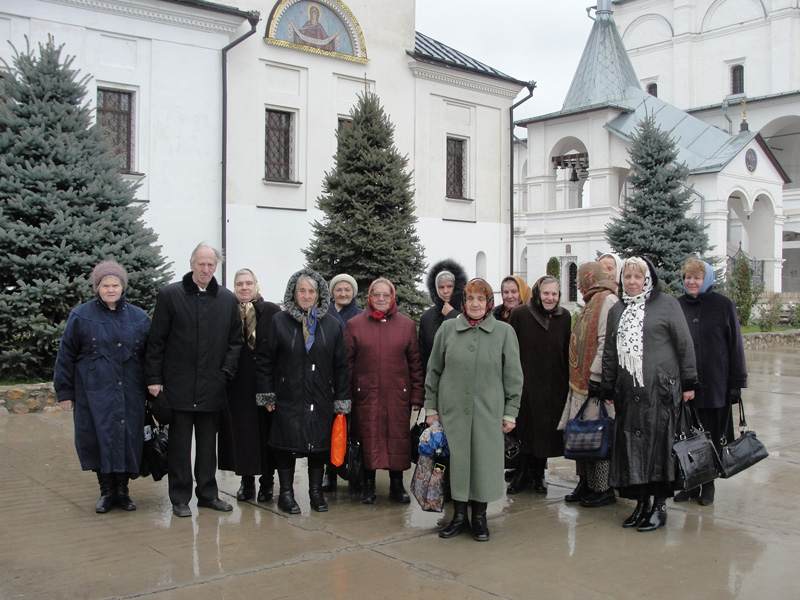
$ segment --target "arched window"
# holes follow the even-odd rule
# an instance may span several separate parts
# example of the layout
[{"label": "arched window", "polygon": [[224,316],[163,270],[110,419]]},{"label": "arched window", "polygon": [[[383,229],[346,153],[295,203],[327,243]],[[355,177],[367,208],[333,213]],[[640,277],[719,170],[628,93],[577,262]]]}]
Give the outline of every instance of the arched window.
[{"label": "arched window", "polygon": [[576,302],[578,289],[577,282],[578,268],[575,262],[571,262],[569,265],[569,279],[568,300],[571,302]]},{"label": "arched window", "polygon": [[571,248],[571,244],[566,244],[565,253],[566,254],[572,254]]},{"label": "arched window", "polygon": [[485,252],[481,251],[476,254],[476,270],[475,268],[476,277],[486,279],[486,257]]},{"label": "arched window", "polygon": [[735,65],[731,67],[731,95],[744,94],[744,65]]},{"label": "arched window", "polygon": [[658,97],[658,85],[655,83],[651,83],[647,85],[647,93],[651,95],[651,96]]}]

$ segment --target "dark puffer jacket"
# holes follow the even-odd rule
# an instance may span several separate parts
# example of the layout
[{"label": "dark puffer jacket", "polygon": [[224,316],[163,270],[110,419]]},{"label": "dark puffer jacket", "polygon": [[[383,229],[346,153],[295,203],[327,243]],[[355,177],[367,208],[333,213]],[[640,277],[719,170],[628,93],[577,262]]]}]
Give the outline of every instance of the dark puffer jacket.
[{"label": "dark puffer jacket", "polygon": [[[463,291],[467,283],[467,275],[463,267],[452,259],[445,259],[434,264],[429,271],[426,280],[426,286],[434,305],[425,311],[420,318],[419,327],[419,340],[420,354],[424,371],[427,371],[427,363],[431,353],[436,333],[444,320],[458,317],[463,301]],[[443,300],[439,297],[436,282],[436,276],[443,271],[449,271],[455,276],[454,290],[450,302],[454,309],[446,316],[442,315]]]},{"label": "dark puffer jacket", "polygon": [[167,285],[158,292],[145,360],[145,385],[162,384],[171,409],[186,411],[215,412],[223,409],[226,399],[226,383],[235,376],[242,344],[241,319],[236,298],[231,291],[219,286],[216,279],[212,278],[205,292],[201,292],[189,272],[178,282]]},{"label": "dark puffer jacket", "polygon": [[[284,311],[275,315],[270,323],[266,343],[260,346],[256,359],[258,402],[266,405],[275,404],[269,438],[270,446],[282,450],[301,453],[324,452],[329,450],[334,414],[350,412],[348,362],[342,329],[337,319],[328,313],[330,305],[330,293],[326,282],[317,272],[303,268],[289,278],[283,302]],[[295,301],[295,292],[299,278],[304,275],[311,277],[318,285],[317,322],[314,342],[308,354],[305,348],[302,323],[305,316]]]}]

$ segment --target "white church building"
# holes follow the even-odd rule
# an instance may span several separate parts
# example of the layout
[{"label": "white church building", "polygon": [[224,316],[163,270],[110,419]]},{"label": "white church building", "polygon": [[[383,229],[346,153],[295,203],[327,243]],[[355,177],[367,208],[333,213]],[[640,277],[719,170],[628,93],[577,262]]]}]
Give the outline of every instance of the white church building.
[{"label": "white church building", "polygon": [[[510,227],[512,103],[526,84],[415,31],[415,0],[399,0],[388,5],[367,0],[234,0],[236,7],[200,0],[6,0],[0,4],[0,37],[24,51],[27,37],[34,48],[51,34],[75,60],[72,67],[92,76],[86,101],[95,108],[98,119],[115,136],[125,177],[138,183],[137,200],[146,204],[145,220],[154,229],[177,278],[187,271],[189,253],[203,239],[226,250],[228,271],[216,273],[229,286],[235,269],[250,266],[258,275],[266,299],[281,299],[289,276],[304,265],[312,222],[323,218],[316,206],[325,172],[333,167],[337,130],[347,118],[361,90],[375,91],[395,127],[395,143],[413,175],[418,232],[429,263],[449,256],[461,262],[469,274],[497,282],[508,273],[511,249]],[[11,64],[12,49],[2,42],[0,56]]]}]

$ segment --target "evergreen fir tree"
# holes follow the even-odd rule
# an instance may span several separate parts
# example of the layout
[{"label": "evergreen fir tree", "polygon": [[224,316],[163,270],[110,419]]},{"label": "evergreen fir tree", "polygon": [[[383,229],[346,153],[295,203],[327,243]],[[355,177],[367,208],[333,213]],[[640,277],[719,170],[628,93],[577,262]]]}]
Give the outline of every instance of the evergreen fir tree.
[{"label": "evergreen fir tree", "polygon": [[641,255],[651,260],[665,289],[674,292],[681,291],[680,268],[688,257],[709,251],[708,237],[697,220],[686,215],[691,205],[692,189],[685,186],[688,174],[686,163],[676,164],[678,151],[674,140],[657,125],[651,114],[638,124],[629,152],[631,168],[627,180],[633,186],[633,193],[625,198],[625,205],[620,218],[614,218],[606,227],[607,240],[614,251],[622,257]]},{"label": "evergreen fir tree", "polygon": [[61,59],[61,50],[50,37],[47,44],[39,44],[38,59],[28,46],[27,53],[14,52],[14,70],[6,64],[0,75],[0,246],[0,379],[44,379],[52,376],[57,346],[70,310],[94,296],[90,279],[92,268],[103,259],[115,259],[129,271],[128,299],[146,310],[152,309],[158,289],[168,281],[167,270],[154,233],[142,223],[143,206],[133,205],[135,186],[125,181],[117,170],[116,154],[98,126],[92,126],[90,108],[83,104],[88,76],[78,79],[78,71],[71,69],[72,58]]},{"label": "evergreen fir tree", "polygon": [[360,94],[356,106],[350,111],[351,121],[337,133],[338,148],[333,169],[324,175],[323,195],[318,198],[318,208],[324,212],[323,222],[315,221],[313,225],[314,236],[308,248],[304,250],[310,268],[315,269],[328,279],[340,273],[348,273],[357,281],[359,288],[359,304],[363,307],[369,284],[378,277],[386,277],[395,284],[399,309],[409,316],[417,317],[429,303],[426,298],[417,288],[425,268],[424,252],[416,232],[411,175],[404,170],[408,160],[399,154],[393,143],[394,126],[382,109],[377,95],[367,92]]}]

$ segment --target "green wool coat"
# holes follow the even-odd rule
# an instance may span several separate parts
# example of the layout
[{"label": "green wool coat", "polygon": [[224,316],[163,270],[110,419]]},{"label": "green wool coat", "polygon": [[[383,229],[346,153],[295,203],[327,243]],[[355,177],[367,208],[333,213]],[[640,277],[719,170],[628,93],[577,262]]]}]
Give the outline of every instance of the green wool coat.
[{"label": "green wool coat", "polygon": [[425,386],[426,395],[425,406],[427,414],[438,414],[446,435],[450,450],[450,473],[451,495],[455,500],[489,502],[502,498],[504,483],[504,443],[502,424],[503,419],[514,421],[518,413],[523,380],[516,334],[510,326],[490,316],[477,326],[471,326],[464,316],[443,322],[436,336],[428,365]]}]

